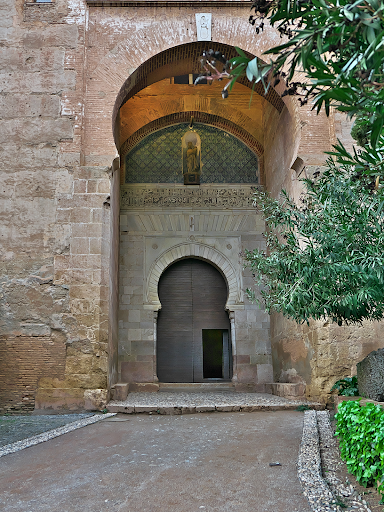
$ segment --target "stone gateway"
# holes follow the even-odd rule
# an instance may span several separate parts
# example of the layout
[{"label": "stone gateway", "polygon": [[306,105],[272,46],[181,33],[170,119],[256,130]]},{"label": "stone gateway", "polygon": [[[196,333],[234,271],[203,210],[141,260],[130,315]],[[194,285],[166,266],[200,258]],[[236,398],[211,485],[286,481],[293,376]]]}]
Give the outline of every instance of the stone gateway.
[{"label": "stone gateway", "polygon": [[200,56],[208,47],[232,57],[236,47],[262,60],[264,51],[279,42],[279,34],[269,26],[258,36],[248,22],[250,3],[244,0],[197,1],[189,0],[77,0],[33,1],[11,0],[0,5],[1,117],[0,151],[1,181],[0,411],[103,409],[118,382],[131,390],[158,390],[162,382],[228,382],[239,391],[300,390],[310,399],[326,401],[334,381],[355,371],[356,363],[383,344],[383,324],[371,322],[358,327],[342,327],[320,322],[299,326],[246,301],[244,290],[253,283],[252,274],[242,266],[241,251],[264,246],[264,221],[252,202],[252,187],[264,187],[275,197],[283,187],[297,201],[302,190],[300,179],[322,169],[324,154],[338,138],[350,149],[349,122],[338,113],[316,115],[309,106],[299,107],[292,96],[281,97],[283,84],[265,91],[257,85],[250,104],[251,83],[241,78],[227,99],[221,98],[222,83],[194,83],[200,69]]}]

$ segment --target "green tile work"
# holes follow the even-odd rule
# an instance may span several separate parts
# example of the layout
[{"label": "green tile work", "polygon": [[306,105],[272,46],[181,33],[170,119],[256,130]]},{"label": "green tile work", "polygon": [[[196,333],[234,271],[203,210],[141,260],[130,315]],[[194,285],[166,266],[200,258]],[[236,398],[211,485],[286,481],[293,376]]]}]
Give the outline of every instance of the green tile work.
[{"label": "green tile work", "polygon": [[[137,144],[125,157],[126,174],[125,183],[183,183],[181,139],[188,129],[188,123],[175,124],[150,134]],[[256,155],[242,142],[231,134],[214,127],[205,124],[195,123],[194,128],[201,138],[201,152],[202,170],[200,183],[258,183],[258,160]]]}]

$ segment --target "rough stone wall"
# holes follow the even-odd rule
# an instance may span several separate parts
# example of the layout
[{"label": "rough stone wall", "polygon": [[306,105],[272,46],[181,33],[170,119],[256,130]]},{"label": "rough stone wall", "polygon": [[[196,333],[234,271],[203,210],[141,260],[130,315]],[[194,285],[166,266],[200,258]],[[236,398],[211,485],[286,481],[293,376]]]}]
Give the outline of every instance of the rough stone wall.
[{"label": "rough stone wall", "polygon": [[357,372],[359,395],[365,397],[382,402],[384,398],[384,349],[380,349],[376,351],[373,351],[361,361],[357,364]]},{"label": "rough stone wall", "polygon": [[329,401],[331,396],[330,390],[335,381],[348,376],[356,375],[356,364],[372,351],[383,347],[383,322],[365,322],[358,326],[342,326],[332,323],[318,321],[298,326],[295,322],[287,320],[280,315],[274,314],[271,319],[271,339],[274,376],[274,382],[305,382],[307,397],[312,400]]},{"label": "rough stone wall", "polygon": [[[92,169],[81,167],[85,24],[85,4],[78,0],[71,1],[59,0],[51,5],[25,5],[19,0],[0,6],[1,111],[3,120],[0,138],[1,199],[3,203],[1,229],[1,326],[2,342],[7,348],[7,358],[2,360],[2,371],[8,387],[13,381],[12,374],[15,370],[19,380],[13,391],[12,404],[5,395],[3,406],[25,402],[23,384],[32,390],[28,408],[33,407],[33,396],[38,408],[77,408],[83,406],[85,389],[106,388],[106,353],[105,299],[107,292],[101,264],[101,240],[109,229],[108,221],[103,217],[104,203],[109,191],[109,179],[105,168]],[[30,366],[22,386],[21,379],[27,359]],[[45,355],[46,351],[55,361],[55,370]],[[15,361],[19,358],[21,363],[14,369]]]}]

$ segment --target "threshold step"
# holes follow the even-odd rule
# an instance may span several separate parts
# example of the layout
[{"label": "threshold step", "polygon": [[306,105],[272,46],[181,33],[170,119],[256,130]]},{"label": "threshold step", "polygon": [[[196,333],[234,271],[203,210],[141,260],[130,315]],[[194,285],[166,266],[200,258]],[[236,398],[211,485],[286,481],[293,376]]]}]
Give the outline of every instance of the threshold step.
[{"label": "threshold step", "polygon": [[235,390],[235,386],[231,381],[223,382],[211,381],[213,382],[193,383],[159,383],[159,392],[217,392],[221,391],[226,392]]}]

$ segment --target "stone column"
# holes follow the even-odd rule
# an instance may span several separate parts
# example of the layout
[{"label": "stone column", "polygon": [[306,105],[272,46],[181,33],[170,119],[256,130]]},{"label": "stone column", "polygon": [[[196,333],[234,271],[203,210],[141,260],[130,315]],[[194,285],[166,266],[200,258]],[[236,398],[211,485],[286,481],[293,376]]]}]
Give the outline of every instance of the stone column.
[{"label": "stone column", "polygon": [[154,346],[153,344],[154,349],[153,370],[153,382],[158,384],[159,380],[157,374],[157,328],[158,310],[157,310],[153,312],[153,319],[154,329],[153,334]]},{"label": "stone column", "polygon": [[229,311],[229,316],[231,327],[231,335],[232,353],[233,369],[232,374],[233,374],[232,378],[232,382],[236,384],[238,380],[237,375],[237,358],[236,341],[235,320],[235,312],[233,311]]}]

